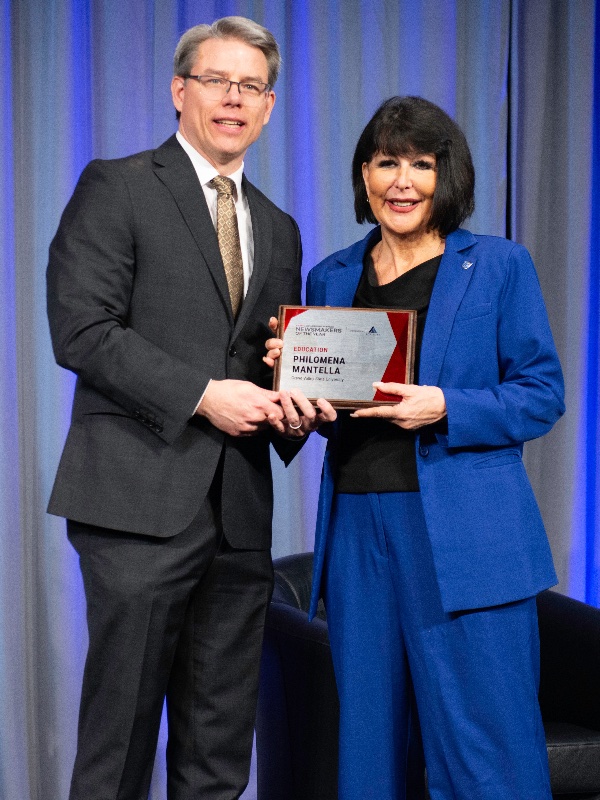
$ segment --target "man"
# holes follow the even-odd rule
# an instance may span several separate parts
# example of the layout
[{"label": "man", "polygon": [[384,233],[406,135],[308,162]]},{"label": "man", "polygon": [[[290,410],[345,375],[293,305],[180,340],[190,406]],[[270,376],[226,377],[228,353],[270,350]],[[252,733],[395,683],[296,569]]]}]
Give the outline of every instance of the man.
[{"label": "man", "polygon": [[299,303],[301,246],[297,225],[243,177],[243,157],[270,118],[280,57],[273,35],[248,19],[233,16],[187,30],[176,49],[172,93],[180,130],[159,148],[120,160],[92,162],[83,172],[51,246],[48,273],[48,311],[56,360],[78,375],[70,428],[48,511],[67,518],[68,537],[79,555],[87,602],[89,642],[81,700],[78,744],[70,800],[140,800],[147,798],[164,697],[168,708],[168,795],[170,800],[238,799],[248,780],[263,622],[273,583],[270,555],[272,496],[269,454],[270,439],[287,463],[299,448],[294,441],[316,426],[313,409],[298,417],[289,399],[267,389],[271,372],[262,361],[268,321],[280,303]]}]

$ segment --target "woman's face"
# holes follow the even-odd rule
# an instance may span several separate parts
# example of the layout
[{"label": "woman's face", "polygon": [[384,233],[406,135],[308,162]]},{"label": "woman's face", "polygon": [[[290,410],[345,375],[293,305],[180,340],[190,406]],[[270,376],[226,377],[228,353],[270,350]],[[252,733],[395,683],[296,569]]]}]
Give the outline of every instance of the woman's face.
[{"label": "woman's face", "polygon": [[436,156],[431,154],[423,154],[408,156],[392,156],[375,153],[371,160],[363,164],[362,171],[371,210],[382,228],[397,235],[418,235],[427,231],[433,205],[433,198],[436,185]]}]

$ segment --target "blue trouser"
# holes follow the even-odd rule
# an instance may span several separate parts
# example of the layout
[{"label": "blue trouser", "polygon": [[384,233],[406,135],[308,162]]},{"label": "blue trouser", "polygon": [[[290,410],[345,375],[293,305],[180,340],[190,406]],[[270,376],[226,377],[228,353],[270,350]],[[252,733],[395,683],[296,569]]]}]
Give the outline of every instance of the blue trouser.
[{"label": "blue trouser", "polygon": [[420,795],[410,789],[410,754],[414,751],[413,688],[420,724],[431,800],[551,800],[547,754],[537,695],[539,679],[539,640],[535,598],[475,611],[448,613],[443,612],[419,493],[388,493],[384,494],[338,494],[335,499],[325,561],[324,592],[340,705],[339,800],[409,800]]}]

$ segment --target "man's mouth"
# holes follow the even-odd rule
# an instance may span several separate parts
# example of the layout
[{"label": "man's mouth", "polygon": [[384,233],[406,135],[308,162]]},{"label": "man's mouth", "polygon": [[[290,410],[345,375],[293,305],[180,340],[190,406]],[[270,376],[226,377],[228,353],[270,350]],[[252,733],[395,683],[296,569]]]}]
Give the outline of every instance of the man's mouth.
[{"label": "man's mouth", "polygon": [[218,124],[233,127],[242,127],[244,123],[240,121],[225,119],[218,119],[214,121]]}]

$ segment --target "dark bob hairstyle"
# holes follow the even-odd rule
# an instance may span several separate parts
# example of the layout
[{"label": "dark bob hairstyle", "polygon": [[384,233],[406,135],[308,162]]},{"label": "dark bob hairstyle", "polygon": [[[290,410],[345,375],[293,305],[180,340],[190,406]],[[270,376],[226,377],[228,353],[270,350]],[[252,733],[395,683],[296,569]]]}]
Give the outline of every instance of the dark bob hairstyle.
[{"label": "dark bob hairstyle", "polygon": [[464,135],[456,123],[439,107],[423,98],[407,96],[390,98],[381,105],[363,131],[357,144],[352,163],[352,178],[355,200],[354,204],[357,222],[378,223],[369,205],[362,172],[362,164],[370,162],[376,153],[392,156],[404,156],[436,154],[436,185],[429,228],[436,231],[443,237],[457,229],[474,211],[474,169],[469,148]]}]

